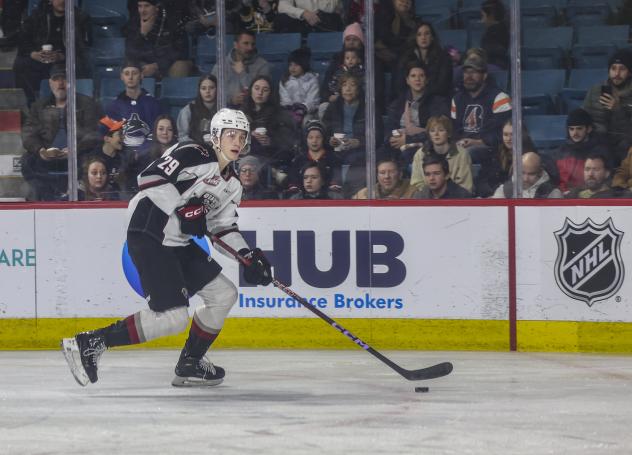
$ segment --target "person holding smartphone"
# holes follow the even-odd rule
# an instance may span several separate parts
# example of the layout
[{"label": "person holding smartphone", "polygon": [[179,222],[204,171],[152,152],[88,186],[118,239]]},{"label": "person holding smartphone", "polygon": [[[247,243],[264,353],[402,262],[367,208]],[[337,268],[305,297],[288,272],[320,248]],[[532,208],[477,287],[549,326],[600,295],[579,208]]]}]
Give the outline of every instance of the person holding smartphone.
[{"label": "person holding smartphone", "polygon": [[606,133],[608,140],[608,144],[612,153],[615,165],[618,165],[632,143],[632,51],[625,49],[620,49],[610,58],[608,69],[608,79],[604,82],[595,85],[588,92],[584,100],[583,107],[590,115],[593,121],[595,131],[599,133]]}]

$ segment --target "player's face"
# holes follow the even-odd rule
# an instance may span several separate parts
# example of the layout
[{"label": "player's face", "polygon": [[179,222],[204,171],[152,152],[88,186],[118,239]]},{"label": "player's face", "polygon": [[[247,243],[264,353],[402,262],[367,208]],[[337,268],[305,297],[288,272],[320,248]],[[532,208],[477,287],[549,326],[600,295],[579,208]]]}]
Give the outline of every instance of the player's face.
[{"label": "player's face", "polygon": [[253,84],[252,89],[252,98],[256,105],[260,105],[264,104],[268,101],[270,94],[271,88],[267,81],[260,79]]},{"label": "player's face", "polygon": [[256,167],[248,164],[240,166],[239,172],[239,176],[242,186],[247,189],[254,187],[258,182],[259,179]]},{"label": "player's face", "polygon": [[170,120],[166,119],[161,119],[158,123],[156,127],[156,134],[158,142],[164,145],[171,143],[174,137],[174,131],[173,126]]},{"label": "player's face", "polygon": [[484,82],[487,74],[472,68],[466,68],[463,72],[463,83],[466,90],[470,92],[475,92],[479,90],[482,86]]},{"label": "player's face", "polygon": [[290,62],[288,66],[288,70],[290,75],[294,77],[299,77],[304,74],[304,72],[302,66],[294,62]]},{"label": "player's face", "polygon": [[145,1],[138,1],[138,11],[141,21],[145,22],[157,16],[158,10],[158,6],[153,5],[149,2]]},{"label": "player's face", "polygon": [[135,89],[139,87],[141,82],[142,76],[139,68],[133,67],[127,67],[122,70],[121,74],[121,78],[126,88]]},{"label": "player's face", "polygon": [[384,162],[379,165],[377,169],[377,179],[379,184],[383,190],[387,192],[391,191],[399,184],[400,178],[400,172],[395,164],[391,162]]},{"label": "player's face", "polygon": [[103,163],[99,162],[94,162],[89,165],[88,170],[88,183],[91,188],[99,190],[105,187],[107,180],[107,170]]},{"label": "player's face", "polygon": [[352,79],[348,79],[342,84],[341,89],[341,95],[344,101],[349,103],[355,101],[358,97],[358,86],[356,81]]},{"label": "player's face", "polygon": [[429,129],[428,133],[431,141],[435,146],[439,146],[443,145],[447,143],[449,139],[448,132],[444,126],[435,124]]},{"label": "player's face", "polygon": [[247,34],[241,34],[234,45],[235,49],[240,56],[247,58],[251,56],[255,53],[256,49],[256,43],[255,38]]},{"label": "player's face", "polygon": [[317,152],[322,149],[324,140],[322,134],[317,130],[311,130],[307,136],[307,143],[309,150],[313,152]]},{"label": "player's face", "polygon": [[523,189],[529,189],[540,179],[541,175],[540,166],[536,163],[532,163],[523,161],[522,169],[522,173]]},{"label": "player's face", "polygon": [[444,172],[440,164],[430,164],[424,167],[424,176],[426,184],[430,189],[435,192],[439,191],[444,188],[447,182],[447,176]]},{"label": "player's face", "polygon": [[319,169],[315,167],[312,167],[305,170],[303,177],[303,182],[304,188],[307,193],[317,193],[322,189],[323,183],[321,175]]},{"label": "player's face", "polygon": [[502,137],[503,143],[506,148],[510,150],[512,149],[512,142],[513,130],[512,125],[511,125],[506,124],[503,128],[502,133]]},{"label": "player's face", "polygon": [[584,141],[588,135],[590,131],[588,126],[582,125],[578,125],[576,126],[569,126],[568,129],[569,138],[575,143],[579,143]]},{"label": "player's face", "polygon": [[600,159],[587,159],[585,163],[584,170],[584,178],[585,184],[587,188],[594,191],[601,188],[606,179],[609,177],[609,173],[605,167],[603,161]]},{"label": "player's face", "polygon": [[416,42],[417,46],[421,49],[428,49],[432,45],[433,39],[432,33],[430,29],[426,24],[417,29],[416,38]]},{"label": "player's face", "polygon": [[229,128],[231,129],[223,129],[220,141],[220,148],[224,155],[231,161],[237,160],[242,149],[245,147],[247,139],[247,133],[242,130],[235,129]]},{"label": "player's face", "polygon": [[200,96],[205,103],[211,103],[215,101],[217,92],[216,85],[212,80],[206,79],[200,85],[199,93],[200,91]]},{"label": "player's face", "polygon": [[357,67],[360,63],[360,59],[355,51],[345,51],[344,56],[344,66],[348,68],[352,68]]},{"label": "player's face", "polygon": [[406,82],[413,92],[421,92],[425,89],[427,81],[425,71],[421,68],[411,68],[406,79]]},{"label": "player's face", "polygon": [[66,100],[67,96],[67,82],[65,77],[59,76],[53,79],[49,79],[49,84],[51,91],[55,97],[56,100]]},{"label": "player's face", "polygon": [[609,71],[609,78],[613,86],[618,87],[625,83],[630,76],[630,72],[628,68],[623,64],[615,63],[610,66]]}]

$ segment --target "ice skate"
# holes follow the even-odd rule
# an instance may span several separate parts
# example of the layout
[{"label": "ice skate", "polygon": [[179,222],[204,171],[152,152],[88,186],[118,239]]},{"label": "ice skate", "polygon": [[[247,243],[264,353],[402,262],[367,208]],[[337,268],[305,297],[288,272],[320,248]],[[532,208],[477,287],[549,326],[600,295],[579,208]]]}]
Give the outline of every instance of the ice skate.
[{"label": "ice skate", "polygon": [[97,372],[99,358],[106,349],[103,336],[95,334],[94,332],[84,332],[77,335],[73,338],[66,338],[62,340],[62,348],[67,362],[73,375],[78,383],[85,387],[89,382],[94,383],[98,380]]},{"label": "ice skate", "polygon": [[200,359],[191,357],[181,357],[176,365],[175,370],[176,375],[172,381],[172,385],[178,387],[205,387],[218,385],[222,382],[225,375],[225,370],[219,366],[215,366],[204,357]]}]

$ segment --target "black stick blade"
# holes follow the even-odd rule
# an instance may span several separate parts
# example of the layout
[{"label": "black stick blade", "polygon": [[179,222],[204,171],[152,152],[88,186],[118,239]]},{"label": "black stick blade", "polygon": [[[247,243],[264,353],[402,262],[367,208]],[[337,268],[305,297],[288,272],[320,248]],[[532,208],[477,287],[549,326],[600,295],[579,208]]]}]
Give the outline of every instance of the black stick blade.
[{"label": "black stick blade", "polygon": [[445,376],[451,373],[453,369],[453,365],[449,362],[444,362],[429,367],[416,370],[405,370],[401,373],[406,379],[411,380],[425,380],[437,378]]}]

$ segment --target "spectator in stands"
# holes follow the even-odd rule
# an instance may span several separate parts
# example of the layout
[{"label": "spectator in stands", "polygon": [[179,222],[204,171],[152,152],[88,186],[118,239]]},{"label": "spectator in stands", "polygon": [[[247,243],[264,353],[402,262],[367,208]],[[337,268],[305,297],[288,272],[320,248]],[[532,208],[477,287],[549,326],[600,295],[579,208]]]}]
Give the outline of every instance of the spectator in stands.
[{"label": "spectator in stands", "polygon": [[[118,191],[123,186],[123,179],[126,177],[123,171],[123,133],[124,121],[116,121],[106,116],[99,120],[99,131],[100,135],[103,139],[103,143],[98,146],[94,151],[86,156],[91,157],[95,156],[101,159],[105,163],[108,173],[108,182],[112,188]],[[81,167],[85,167],[85,160]]]},{"label": "spectator in stands", "polygon": [[279,199],[278,193],[274,190],[265,186],[262,182],[262,173],[266,169],[256,157],[251,155],[247,155],[239,160],[238,167],[239,179],[243,187],[242,200],[252,200]]},{"label": "spectator in stands", "polygon": [[626,190],[622,190],[619,188],[612,188],[609,183],[610,171],[611,169],[608,157],[599,153],[590,153],[586,158],[584,165],[584,186],[573,189],[564,197],[568,199],[585,198],[627,198],[632,197],[632,193]]},{"label": "spectator in stands", "polygon": [[186,34],[178,27],[177,18],[160,5],[160,0],[138,0],[137,5],[139,18],[130,18],[126,28],[126,59],[138,61],[141,65],[141,72],[144,77],[153,77],[159,79],[163,77],[187,77],[192,70],[192,62],[187,60],[188,44]]},{"label": "spectator in stands", "polygon": [[414,194],[412,198],[423,199],[460,199],[471,198],[472,194],[464,188],[452,181],[449,176],[449,165],[447,160],[444,156],[436,154],[430,154],[423,159],[422,168],[424,173],[425,187]]},{"label": "spectator in stands", "polygon": [[415,32],[411,35],[392,77],[392,93],[395,97],[405,89],[406,75],[406,70],[410,68],[409,63],[414,61],[422,64],[426,71],[427,88],[430,93],[449,98],[452,94],[452,78],[453,70],[451,57],[442,47],[438,36],[432,24],[424,21],[417,23]]},{"label": "spectator in stands", "polygon": [[[141,86],[143,76],[141,63],[131,60],[127,60],[122,66],[120,76],[125,88],[106,108],[106,112],[109,117],[115,120],[131,120],[133,115],[136,114],[135,120],[143,122],[149,132],[153,128],[155,120],[162,112],[162,108],[159,102]],[[129,143],[129,138],[125,138]]]},{"label": "spectator in stands", "polygon": [[[404,178],[401,163],[396,157],[392,156],[380,159],[377,164],[377,183],[375,186],[375,199],[386,199],[390,200],[399,199],[410,199],[417,189],[410,185],[409,179]],[[352,199],[369,199],[369,192],[367,186],[352,196]]]},{"label": "spectator in stands", "polygon": [[256,33],[269,32],[274,31],[274,21],[278,11],[278,0],[253,0],[242,2],[242,6],[235,16],[238,29],[250,30]]},{"label": "spectator in stands", "polygon": [[82,172],[83,177],[79,183],[78,188],[78,201],[96,201],[119,200],[118,191],[110,184],[108,176],[108,170],[105,161],[101,158],[97,156],[92,156],[84,161]]},{"label": "spectator in stands", "polygon": [[593,121],[589,113],[582,108],[578,108],[569,113],[567,119],[567,133],[568,137],[566,143],[561,146],[559,150],[556,165],[559,172],[559,186],[563,193],[567,193],[572,190],[584,184],[584,166],[586,157],[592,153],[598,153],[609,157],[608,149],[602,136],[597,133],[593,130]]},{"label": "spectator in stands", "polygon": [[[239,108],[247,97],[249,87],[255,78],[262,76],[270,77],[270,68],[268,62],[260,56],[257,55],[255,34],[250,31],[241,31],[237,35],[232,49],[228,55],[226,60],[225,88],[227,101],[230,106]],[[218,65],[215,65],[211,72],[216,78],[218,75]]]},{"label": "spectator in stands", "polygon": [[446,115],[431,117],[427,123],[427,134],[428,138],[415,154],[412,162],[411,185],[421,190],[426,184],[423,171],[422,164],[425,157],[432,154],[437,154],[445,157],[449,165],[449,176],[452,181],[471,192],[473,189],[473,177],[472,172],[471,159],[468,152],[462,148],[457,146],[453,138],[453,130],[451,121]]},{"label": "spectator in stands", "polygon": [[492,73],[497,72],[502,70],[498,65],[490,64],[487,60],[487,56],[486,51],[481,48],[471,48],[466,50],[463,60],[458,65],[453,67],[453,85],[455,92],[464,90],[463,85],[463,65],[461,63],[469,59],[473,56],[480,59],[486,63],[487,77],[489,81],[491,77],[496,84],[502,81],[497,81]]},{"label": "spectator in stands", "polygon": [[155,119],[154,128],[152,132],[152,140],[145,143],[147,145],[146,156],[146,164],[148,165],[153,161],[163,155],[164,152],[178,141],[178,133],[174,119],[168,115],[161,115]]},{"label": "spectator in stands", "polygon": [[[363,26],[365,22],[365,12],[364,8],[365,4],[364,0],[352,0],[347,3],[347,12],[346,16],[347,20],[347,23],[358,23]],[[379,0],[373,0],[373,11],[374,17],[380,17],[382,9],[382,7]]]},{"label": "spectator in stands", "polygon": [[[543,166],[539,155],[531,150],[522,154],[522,198],[535,198],[539,199],[546,198],[563,198],[562,193],[552,182]],[[492,198],[513,198],[514,183],[512,178],[497,188]]]},{"label": "spectator in stands", "polygon": [[385,68],[394,68],[396,65],[410,35],[414,33],[415,27],[415,18],[413,0],[385,0],[383,13],[379,17],[375,17],[375,52],[376,60],[379,60]]},{"label": "spectator in stands", "polygon": [[288,189],[288,193],[299,192],[301,184],[301,178],[300,171],[304,168],[306,164],[312,162],[319,163],[326,171],[329,178],[329,190],[340,192],[342,187],[341,163],[339,159],[333,152],[326,141],[327,135],[326,129],[322,122],[315,120],[307,122],[304,131],[304,145],[301,149],[301,153],[294,158],[291,164],[289,178]]},{"label": "spectator in stands", "polygon": [[608,68],[608,78],[604,84],[597,84],[588,91],[584,100],[583,107],[591,116],[594,124],[594,129],[599,133],[608,133],[608,143],[613,154],[613,162],[616,166],[626,154],[628,149],[632,143],[632,52],[627,49],[620,49],[610,58]]},{"label": "spectator in stands", "polygon": [[615,171],[611,187],[624,190],[632,190],[632,146],[628,152],[627,156],[621,163],[621,164]]},{"label": "spectator in stands", "polygon": [[200,77],[198,84],[198,93],[195,99],[187,104],[180,112],[177,119],[177,124],[178,138],[180,142],[189,141],[194,141],[200,143],[204,142],[203,136],[210,131],[210,123],[213,116],[217,111],[217,80],[215,76],[211,74],[207,74]]},{"label": "spectator in stands", "polygon": [[300,33],[305,34],[315,32],[321,32],[342,31],[344,27],[342,19],[342,0],[279,0],[278,8],[278,12],[274,19],[274,28],[276,32],[289,33]]},{"label": "spectator in stands", "polygon": [[428,85],[427,71],[425,66],[419,61],[412,60],[408,64],[406,70],[406,82],[407,88],[397,99],[392,102],[387,110],[386,124],[385,128],[388,136],[385,146],[389,154],[401,153],[402,166],[406,167],[411,163],[414,153],[420,144],[427,140],[427,122],[430,117],[435,116],[449,115],[449,99],[432,93]]},{"label": "spectator in stands", "polygon": [[[47,79],[52,66],[57,63],[64,63],[66,58],[65,27],[65,0],[51,0],[43,2],[24,22],[20,31],[18,45],[18,50],[13,66],[13,70],[17,87],[24,90],[29,106],[39,95],[40,81]],[[85,51],[89,41],[89,17],[75,7],[75,49],[78,69],[87,68]],[[77,76],[81,77],[83,73],[79,72]]]},{"label": "spectator in stands", "polygon": [[288,58],[288,69],[283,76],[279,84],[280,105],[289,111],[299,128],[302,126],[304,120],[314,116],[318,108],[320,100],[319,85],[318,75],[311,71],[309,62],[311,53],[308,48],[301,48],[291,52]]},{"label": "spectator in stands", "polygon": [[329,177],[326,168],[315,162],[308,162],[300,172],[302,184],[299,192],[291,195],[289,199],[342,199],[341,193],[329,190]]},{"label": "spectator in stands", "polygon": [[327,89],[328,97],[319,107],[319,118],[321,118],[328,105],[336,101],[340,96],[340,79],[347,74],[351,74],[357,77],[361,84],[363,84],[365,74],[363,50],[356,48],[343,49],[341,64],[335,71],[327,82]]},{"label": "spectator in stands", "polygon": [[503,69],[507,69],[509,65],[509,57],[508,53],[510,38],[510,33],[509,26],[506,20],[506,9],[501,0],[485,0],[481,6],[481,21],[485,28],[481,40],[481,46],[485,51],[487,55],[487,61],[492,64],[496,65]]},{"label": "spectator in stands", "polygon": [[280,106],[278,99],[270,78],[266,76],[258,76],[252,82],[248,90],[249,95],[244,102],[243,111],[250,120],[251,134],[252,138],[251,145],[251,153],[261,159],[264,165],[270,165],[276,184],[283,188],[287,183],[287,176],[299,135],[294,121],[289,113]]},{"label": "spectator in stands", "polygon": [[[67,86],[65,66],[58,64],[51,67],[49,83],[52,93],[50,97],[39,99],[32,104],[21,131],[23,145],[26,151],[22,161],[22,173],[33,189],[33,197],[37,200],[61,200],[67,197],[68,142],[67,131]],[[76,126],[77,156],[79,160],[87,152],[94,149],[99,140],[98,123],[102,115],[100,108],[91,97],[76,93]]]},{"label": "spectator in stands", "polygon": [[[511,116],[511,98],[496,86],[492,78],[488,78],[486,62],[477,55],[473,54],[464,62],[463,81],[464,90],[456,93],[452,99],[451,112],[458,144],[468,150],[474,164],[480,164],[482,169],[493,167],[496,157],[493,151],[497,148],[501,141],[501,134],[502,126]],[[494,190],[486,181],[477,181],[475,186],[477,194],[482,197],[486,197],[492,194]]]},{"label": "spectator in stands", "polygon": [[186,33],[193,37],[205,34],[213,35],[218,24],[216,12],[216,4],[215,0],[190,0],[188,3],[182,2],[187,8],[183,16],[184,29]]},{"label": "spectator in stands", "polygon": [[0,25],[4,36],[0,40],[0,50],[4,52],[10,51],[18,45],[19,41],[19,34],[23,16],[27,10],[28,2],[27,0],[15,0],[3,2],[1,14]]}]

